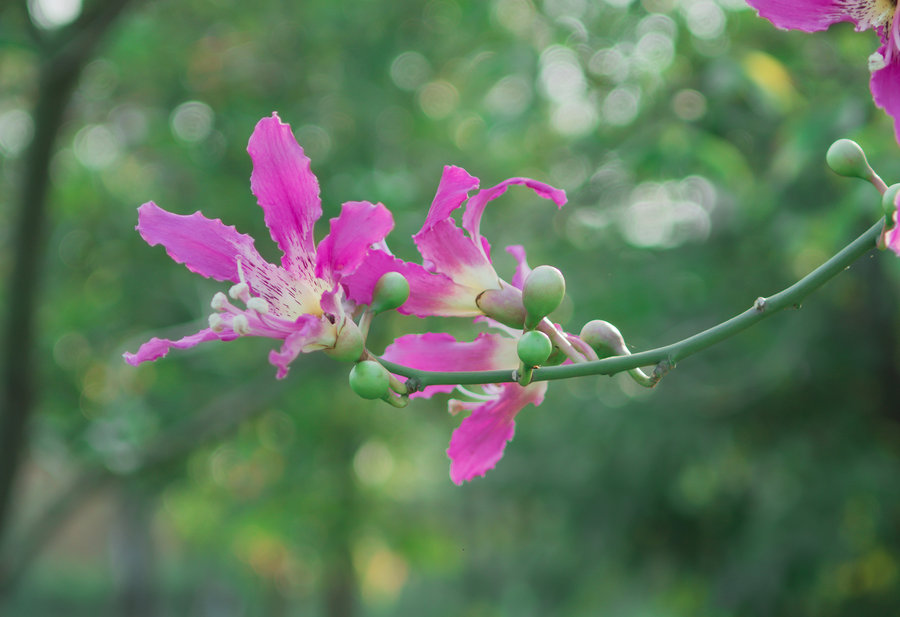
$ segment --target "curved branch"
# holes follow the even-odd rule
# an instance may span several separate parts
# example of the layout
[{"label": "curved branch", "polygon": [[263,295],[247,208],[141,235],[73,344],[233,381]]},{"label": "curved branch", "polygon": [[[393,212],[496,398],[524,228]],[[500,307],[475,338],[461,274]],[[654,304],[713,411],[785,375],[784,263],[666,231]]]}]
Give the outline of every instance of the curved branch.
[{"label": "curved branch", "polygon": [[[532,381],[553,380],[592,375],[611,375],[640,367],[656,365],[652,379],[658,380],[681,360],[733,336],[785,308],[799,308],[801,301],[875,247],[885,223],[882,219],[822,265],[789,287],[768,298],[759,297],[751,308],[718,325],[673,344],[626,356],[619,356],[583,363],[535,369]],[[407,377],[412,391],[431,385],[467,385],[510,382],[515,381],[512,369],[500,371],[444,372],[418,370],[378,359],[392,373]]]}]

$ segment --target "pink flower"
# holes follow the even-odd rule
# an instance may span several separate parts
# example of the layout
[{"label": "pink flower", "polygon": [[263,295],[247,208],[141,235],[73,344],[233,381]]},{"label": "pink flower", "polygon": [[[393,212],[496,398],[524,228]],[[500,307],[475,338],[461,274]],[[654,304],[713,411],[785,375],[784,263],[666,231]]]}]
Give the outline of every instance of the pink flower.
[{"label": "pink flower", "polygon": [[[436,393],[458,389],[471,400],[450,400],[449,410],[455,414],[463,410],[471,412],[453,432],[447,453],[451,460],[450,475],[453,482],[459,485],[477,476],[483,476],[502,458],[506,443],[514,437],[516,415],[528,404],[539,405],[543,400],[547,387],[546,380],[522,386],[516,383],[491,384],[483,386],[483,395],[453,385],[430,386],[410,396],[429,397]],[[395,340],[385,351],[383,358],[389,361],[423,370],[445,371],[462,370],[513,370],[518,364],[515,338],[492,333],[480,333],[473,342],[458,342],[449,334],[426,333],[419,335],[404,335]]]},{"label": "pink flower", "polygon": [[349,314],[353,304],[345,299],[341,282],[365,259],[372,243],[381,242],[393,226],[392,214],[382,205],[365,202],[345,202],[339,217],[331,219],[330,233],[315,247],[312,228],[322,214],[318,182],[301,147],[297,143],[289,127],[274,114],[259,121],[247,146],[253,163],[250,187],[262,209],[270,234],[283,253],[280,266],[269,263],[256,252],[253,238],[197,212],[187,217],[170,213],[149,202],[140,207],[137,229],[150,246],[162,244],[171,258],[204,277],[235,283],[229,290],[233,303],[220,291],[213,296],[209,327],[177,340],[152,338],[135,353],[124,353],[125,360],[133,365],[165,356],[170,348],[185,349],[209,340],[232,340],[241,336],[261,336],[283,340],[280,350],[270,352],[269,361],[278,368],[277,378],[285,377],[290,363],[302,352],[333,349],[346,330],[348,337],[356,327]]},{"label": "pink flower", "polygon": [[[405,262],[394,257],[388,251],[373,251],[354,273],[345,280],[350,298],[362,304],[370,304],[375,283],[385,272],[396,271],[404,275],[410,285],[410,298],[399,308],[399,312],[421,316],[452,316],[471,317],[485,314],[477,302],[480,295],[487,290],[509,290],[511,285],[500,279],[491,263],[489,242],[480,234],[480,220],[487,204],[504,193],[510,185],[519,184],[530,188],[543,198],[551,200],[560,208],[566,201],[565,192],[540,182],[526,178],[510,178],[469,198],[469,193],[478,187],[479,180],[458,167],[446,166],[423,227],[413,238],[423,259],[423,265]],[[452,212],[465,203],[461,228],[452,217]]]},{"label": "pink flower", "polygon": [[900,23],[894,19],[896,8],[896,0],[748,0],[748,4],[757,10],[759,15],[771,21],[776,27],[784,29],[797,29],[809,32],[825,30],[834,23],[846,21],[854,23],[857,31],[874,29],[881,40],[881,47],[869,57],[869,67],[871,74],[870,88],[876,105],[886,111],[894,120],[896,138],[900,142]]},{"label": "pink flower", "polygon": [[[401,272],[410,284],[410,298],[397,310],[409,314],[484,318],[485,313],[499,319],[499,315],[485,310],[482,302],[485,292],[497,292],[498,301],[491,308],[509,309],[518,315],[517,325],[521,328],[524,311],[521,301],[521,288],[529,270],[521,245],[506,248],[519,262],[511,284],[501,280],[490,261],[490,243],[480,233],[480,221],[487,204],[504,193],[513,184],[525,185],[560,207],[567,201],[564,191],[528,178],[512,178],[468,197],[478,186],[479,180],[458,167],[446,166],[423,227],[413,238],[423,259],[423,265],[405,262],[385,251],[373,250],[356,271],[345,279],[350,298],[362,304],[370,304],[375,283],[388,271]],[[517,414],[529,403],[539,406],[548,387],[545,381],[524,386],[512,383],[484,385],[482,395],[453,385],[428,387],[412,396],[426,396],[458,389],[473,400],[450,400],[452,414],[464,410],[472,412],[453,433],[447,453],[451,460],[450,479],[459,484],[492,469],[502,456],[507,442],[513,438]],[[397,339],[384,351],[383,359],[420,370],[459,371],[515,369],[519,363],[516,346],[520,331],[489,321],[507,335],[482,333],[472,342],[459,342],[448,334],[405,335]],[[461,228],[452,217],[452,212],[464,204]]]},{"label": "pink flower", "polygon": [[[471,412],[453,432],[447,453],[451,460],[450,475],[453,482],[459,485],[477,476],[483,476],[502,458],[506,444],[514,437],[516,415],[529,404],[541,405],[547,389],[547,381],[538,381],[524,387],[514,382],[484,385],[482,394],[454,385],[430,385],[420,392],[413,393],[411,397],[429,397],[437,393],[448,393],[457,390],[466,396],[468,400],[450,399],[449,409],[454,415],[462,411]],[[475,320],[484,322],[501,333],[480,333],[473,342],[457,342],[451,335],[431,333],[401,336],[389,345],[382,356],[385,360],[419,370],[442,371],[475,371],[508,369],[511,375],[518,366],[517,341],[522,332],[479,315]],[[523,247],[517,245],[506,248],[519,262],[511,285],[519,291],[530,270]],[[577,338],[556,329],[561,335],[581,347],[585,347]]]}]

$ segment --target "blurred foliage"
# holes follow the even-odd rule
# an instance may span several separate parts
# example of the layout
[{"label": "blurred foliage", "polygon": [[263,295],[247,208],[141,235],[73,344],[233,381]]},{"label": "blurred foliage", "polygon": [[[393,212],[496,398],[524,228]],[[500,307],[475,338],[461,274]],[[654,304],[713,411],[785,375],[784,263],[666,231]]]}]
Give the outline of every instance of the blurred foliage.
[{"label": "blurred foliage", "polygon": [[[888,184],[900,178],[900,163],[890,121],[870,102],[866,61],[878,41],[846,24],[817,35],[777,31],[737,0],[555,0],[308,1],[160,0],[134,6],[87,70],[74,98],[52,167],[52,227],[40,317],[41,397],[12,538],[82,471],[100,464],[125,480],[85,498],[10,597],[10,615],[123,615],[120,601],[136,583],[145,587],[146,615],[337,615],[335,595],[355,597],[355,614],[477,617],[545,615],[691,616],[884,615],[900,611],[900,404],[900,262],[882,253],[865,259],[811,297],[801,311],[786,313],[684,362],[653,391],[642,391],[623,377],[553,382],[544,405],[521,412],[515,439],[495,470],[460,489],[449,482],[444,451],[457,419],[446,414],[446,400],[418,401],[401,410],[360,400],[345,386],[348,367],[314,356],[296,361],[284,389],[264,393],[259,382],[272,341],[248,340],[204,346],[134,370],[119,357],[151,335],[176,336],[203,324],[218,284],[191,274],[135,234],[136,206],[149,200],[178,213],[204,212],[255,236],[261,253],[276,257],[249,186],[250,162],[244,147],[256,121],[275,110],[292,125],[320,180],[326,219],[346,200],[381,201],[396,215],[391,249],[407,259],[445,163],[461,165],[489,185],[511,176],[528,175],[567,189],[570,203],[559,213],[526,190],[514,189],[492,205],[483,222],[501,275],[514,267],[503,245],[525,244],[532,264],[552,263],[567,275],[569,296],[556,318],[572,332],[594,317],[615,322],[635,351],[669,343],[726,319],[805,274],[876,220],[879,200],[872,187],[835,176],[824,167],[824,151],[839,136],[858,140]],[[13,40],[0,54],[0,230],[7,229],[29,132],[36,54]],[[145,445],[179,432],[180,424],[223,393],[260,390],[260,407],[235,433],[166,464],[143,471],[136,455]],[[386,315],[375,320],[373,339],[377,351],[401,333],[440,328],[473,337],[470,324]],[[9,271],[9,234],[3,232],[0,272]]]}]

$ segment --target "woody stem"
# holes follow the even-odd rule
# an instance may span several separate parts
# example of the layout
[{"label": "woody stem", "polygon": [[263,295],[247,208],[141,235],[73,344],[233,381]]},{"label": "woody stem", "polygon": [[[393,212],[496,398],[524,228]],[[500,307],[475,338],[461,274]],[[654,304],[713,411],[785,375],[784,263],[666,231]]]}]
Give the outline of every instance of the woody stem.
[{"label": "woody stem", "polygon": [[[759,297],[749,309],[715,326],[675,343],[626,356],[617,356],[588,362],[534,369],[532,381],[553,380],[592,375],[611,375],[645,366],[656,366],[650,379],[655,382],[675,366],[677,362],[737,334],[768,317],[788,308],[799,308],[801,301],[875,247],[885,220],[881,220],[816,269],[789,287],[767,298]],[[507,383],[514,380],[512,370],[442,372],[413,369],[381,359],[382,365],[393,373],[407,377],[407,385],[414,391],[430,385]]]}]

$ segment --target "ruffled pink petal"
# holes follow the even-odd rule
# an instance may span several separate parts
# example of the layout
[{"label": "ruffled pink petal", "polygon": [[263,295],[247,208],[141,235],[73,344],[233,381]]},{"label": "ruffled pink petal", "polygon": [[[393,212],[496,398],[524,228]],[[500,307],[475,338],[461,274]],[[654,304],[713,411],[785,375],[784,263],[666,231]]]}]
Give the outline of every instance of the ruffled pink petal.
[{"label": "ruffled pink petal", "polygon": [[446,275],[458,284],[471,288],[473,298],[486,289],[499,289],[499,279],[488,257],[479,245],[475,244],[453,220],[448,218],[437,222],[413,236],[414,241],[422,257],[426,269]]},{"label": "ruffled pink petal", "polygon": [[139,207],[139,221],[137,229],[150,246],[162,244],[171,258],[177,262],[185,264],[188,269],[203,276],[238,283],[241,273],[254,295],[260,296],[268,302],[272,315],[292,321],[301,313],[319,311],[318,298],[324,288],[323,282],[316,279],[312,270],[293,277],[283,269],[266,261],[255,250],[253,237],[238,233],[233,226],[226,226],[219,220],[208,219],[198,212],[188,216],[174,214],[160,208],[151,201]]},{"label": "ruffled pink petal", "polygon": [[453,482],[459,485],[477,476],[482,476],[496,465],[503,455],[506,443],[513,438],[515,429],[515,417],[529,402],[537,406],[542,402],[547,388],[547,382],[537,382],[525,387],[514,383],[502,384],[499,396],[475,408],[453,433],[447,453],[451,460],[450,475]]},{"label": "ruffled pink petal", "polygon": [[263,209],[266,224],[273,239],[284,253],[282,266],[296,275],[302,272],[313,272],[315,251],[313,229],[315,222],[322,214],[318,182],[310,167],[310,162],[295,139],[289,125],[281,122],[277,114],[273,113],[271,117],[261,119],[257,124],[247,148],[253,162],[253,171],[251,175],[251,189]]},{"label": "ruffled pink petal", "polygon": [[127,352],[122,355],[125,361],[135,367],[143,362],[156,360],[165,356],[171,348],[186,349],[193,347],[203,342],[215,340],[232,340],[238,337],[234,333],[229,331],[217,333],[208,328],[174,341],[155,337],[141,345],[136,353]]},{"label": "ruffled pink petal", "polygon": [[523,288],[524,282],[531,270],[527,262],[525,248],[521,245],[512,245],[506,247],[506,251],[513,256],[517,263],[517,266],[512,281],[512,285],[519,289]]},{"label": "ruffled pink petal", "polygon": [[162,244],[173,261],[184,264],[191,271],[216,280],[238,282],[237,257],[250,268],[265,269],[270,266],[255,250],[253,237],[238,233],[234,226],[226,226],[218,219],[208,219],[199,212],[189,215],[177,215],[160,208],[154,202],[148,202],[138,208],[139,220],[136,228],[147,243],[152,246]]},{"label": "ruffled pink petal", "polygon": [[747,0],[748,4],[758,12],[759,16],[765,18],[781,29],[794,29],[809,32],[825,30],[832,24],[843,21],[851,21],[858,23],[858,18],[853,16],[865,11],[871,0]]},{"label": "ruffled pink petal", "polygon": [[[516,341],[494,333],[480,333],[473,342],[457,341],[452,335],[444,333],[406,334],[398,338],[386,348],[382,357],[386,360],[415,369],[433,371],[467,371],[513,369],[517,367]],[[438,385],[426,387],[422,392],[414,393],[412,397],[429,397],[440,392],[452,392],[456,385]]]},{"label": "ruffled pink petal", "polygon": [[384,205],[380,204],[375,205],[368,202],[349,202],[344,204],[339,217],[330,219],[331,231],[319,244],[317,249],[315,274],[319,278],[327,278],[333,282],[339,281],[341,277],[354,271],[363,260],[372,245],[381,241],[394,226],[392,215]]},{"label": "ruffled pink petal", "polygon": [[429,272],[423,267],[417,264],[403,261],[389,254],[379,250],[372,250],[356,269],[353,274],[342,278],[342,283],[348,291],[349,298],[360,304],[371,304],[374,287],[381,276],[388,272],[397,272],[403,275],[410,285],[410,297],[397,311],[405,314],[411,314],[419,316],[472,317],[482,313],[475,303],[475,296],[471,289],[455,282],[445,275]]},{"label": "ruffled pink petal", "polygon": [[505,368],[514,369],[517,363],[516,348],[516,341],[495,333],[481,332],[472,342],[458,341],[450,334],[429,332],[422,334],[410,334],[399,337],[386,348],[383,357],[387,360],[420,370],[437,371],[467,371],[492,370]]},{"label": "ruffled pink petal", "polygon": [[269,354],[269,362],[278,369],[276,377],[281,380],[287,375],[290,363],[301,353],[305,353],[320,350],[334,344],[334,325],[312,315],[302,315],[297,321],[295,325],[297,329],[286,337],[279,351],[272,350]]},{"label": "ruffled pink petal", "polygon": [[449,218],[453,210],[459,207],[468,197],[469,192],[477,188],[479,183],[478,178],[472,176],[462,168],[454,166],[445,166],[442,175],[437,191],[422,229],[423,231],[429,228],[435,223]]},{"label": "ruffled pink petal", "polygon": [[[560,208],[567,202],[565,191],[553,187],[547,184],[527,178],[515,177],[506,180],[490,188],[482,190],[471,198],[466,205],[462,220],[462,226],[468,231],[475,242],[481,243],[482,239],[480,235],[480,223],[486,204],[502,195],[510,185],[516,184],[526,186],[536,192],[539,196],[552,201]],[[485,255],[489,257],[489,248],[485,247]]]},{"label": "ruffled pink petal", "polygon": [[[894,121],[895,139],[900,143],[900,54],[896,53],[893,56],[893,61],[883,68],[872,73],[870,87],[875,104],[884,110]],[[884,56],[887,52],[887,46],[882,46],[878,51]]]}]

